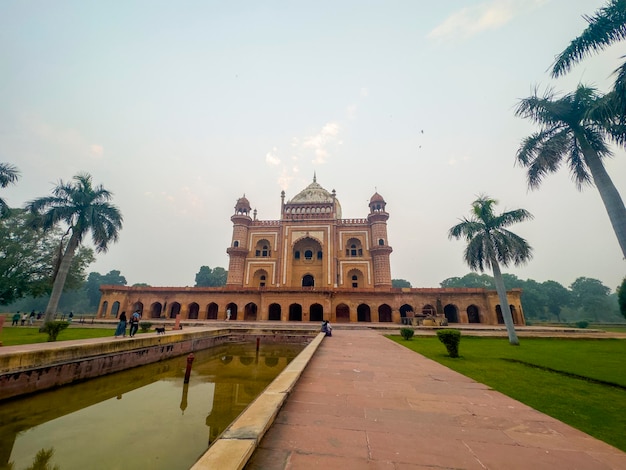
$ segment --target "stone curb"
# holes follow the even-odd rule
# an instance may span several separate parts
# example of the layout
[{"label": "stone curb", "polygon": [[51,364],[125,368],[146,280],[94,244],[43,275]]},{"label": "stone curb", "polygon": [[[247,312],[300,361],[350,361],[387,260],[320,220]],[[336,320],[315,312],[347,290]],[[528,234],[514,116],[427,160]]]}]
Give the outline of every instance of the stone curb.
[{"label": "stone curb", "polygon": [[326,335],[320,332],[305,348],[278,376],[239,416],[220,436],[194,465],[191,470],[227,469],[242,470],[266,432],[273,423],[278,413],[307,365]]}]

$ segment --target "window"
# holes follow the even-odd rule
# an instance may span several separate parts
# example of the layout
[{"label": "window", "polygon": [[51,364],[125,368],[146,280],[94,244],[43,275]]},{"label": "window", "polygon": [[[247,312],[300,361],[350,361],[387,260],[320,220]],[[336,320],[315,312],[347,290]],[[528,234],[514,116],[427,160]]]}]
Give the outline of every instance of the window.
[{"label": "window", "polygon": [[265,257],[269,256],[269,249],[267,245],[264,245],[262,251],[262,256]]},{"label": "window", "polygon": [[379,239],[378,242],[379,245],[382,246],[385,244],[383,239]]},{"label": "window", "polygon": [[264,275],[263,274],[260,278],[260,287],[265,287],[266,283],[265,280],[266,282],[266,276]]},{"label": "window", "polygon": [[295,259],[300,259],[300,253],[299,251],[295,251],[294,256]]},{"label": "window", "polygon": [[363,256],[363,251],[361,241],[355,238],[351,238],[353,239],[348,240],[346,247],[346,256],[351,257],[359,257]]},{"label": "window", "polygon": [[239,241],[234,241],[234,247],[239,247]]},{"label": "window", "polygon": [[317,259],[320,260],[322,259],[322,251],[318,251],[317,254]]},{"label": "window", "polygon": [[357,288],[358,286],[358,276],[356,275],[354,275],[351,277],[352,281],[352,286],[353,288]]},{"label": "window", "polygon": [[305,259],[310,260],[312,259],[313,255],[313,254],[312,250],[306,250],[304,253]]}]

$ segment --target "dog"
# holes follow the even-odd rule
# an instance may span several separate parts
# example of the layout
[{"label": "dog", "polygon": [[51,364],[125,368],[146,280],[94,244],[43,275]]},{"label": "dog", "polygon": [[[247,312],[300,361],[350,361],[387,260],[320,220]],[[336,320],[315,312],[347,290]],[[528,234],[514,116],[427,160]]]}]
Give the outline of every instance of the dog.
[{"label": "dog", "polygon": [[156,330],[157,335],[164,334],[165,334],[165,327],[155,327],[155,332]]}]

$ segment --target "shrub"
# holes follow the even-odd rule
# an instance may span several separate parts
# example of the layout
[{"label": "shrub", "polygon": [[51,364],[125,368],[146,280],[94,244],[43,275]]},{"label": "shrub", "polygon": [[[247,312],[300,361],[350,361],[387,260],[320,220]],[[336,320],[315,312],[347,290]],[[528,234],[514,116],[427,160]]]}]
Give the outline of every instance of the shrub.
[{"label": "shrub", "polygon": [[63,321],[50,321],[52,322],[45,323],[42,327],[40,331],[48,334],[48,342],[52,342],[56,341],[58,336],[61,331],[69,327],[69,322]]},{"label": "shrub", "polygon": [[401,328],[400,333],[402,337],[406,340],[410,340],[414,335],[414,330],[411,328]]},{"label": "shrub", "polygon": [[461,337],[461,331],[454,329],[443,329],[437,331],[437,336],[440,341],[445,345],[450,357],[454,358],[459,357],[458,350],[459,345]]},{"label": "shrub", "polygon": [[152,326],[152,324],[151,322],[143,321],[145,322],[140,322],[139,326],[142,332],[148,332]]},{"label": "shrub", "polygon": [[585,320],[581,320],[581,321],[576,322],[576,326],[579,328],[583,329],[588,327],[589,326],[589,322]]}]

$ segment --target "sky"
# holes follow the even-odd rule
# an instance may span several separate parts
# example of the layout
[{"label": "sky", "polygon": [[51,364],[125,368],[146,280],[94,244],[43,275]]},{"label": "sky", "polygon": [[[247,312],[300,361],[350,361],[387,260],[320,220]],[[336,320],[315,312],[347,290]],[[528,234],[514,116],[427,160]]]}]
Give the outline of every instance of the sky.
[{"label": "sky", "polygon": [[[88,272],[121,271],[130,285],[143,282],[155,286],[193,286],[200,266],[227,267],[235,201],[245,194],[261,220],[279,219],[281,190],[289,200],[316,178],[327,191],[335,189],[346,219],[367,217],[369,199],[377,190],[387,201],[392,277],[409,280],[414,287],[438,287],[442,280],[471,272],[463,260],[464,241],[448,240],[448,229],[470,214],[471,202],[484,193],[499,201],[497,211],[525,208],[535,219],[510,227],[533,247],[534,258],[524,266],[503,269],[523,279],[555,280],[567,287],[579,276],[597,278],[614,291],[626,273],[626,264],[595,186],[578,191],[566,169],[546,177],[539,190],[528,190],[525,170],[514,162],[521,141],[539,127],[514,115],[518,100],[549,89],[566,94],[582,83],[608,92],[621,56],[626,55],[625,41],[579,63],[567,76],[553,80],[547,72],[555,57],[587,26],[583,16],[593,14],[605,1],[584,0],[312,1],[84,1],[2,0],[0,12],[0,161],[17,165],[22,176],[16,185],[0,190],[0,195],[12,208],[48,194],[59,180],[67,181],[82,171],[109,190],[125,219],[119,239],[88,268]],[[626,151],[617,148],[605,167],[622,196],[626,197]]]}]

